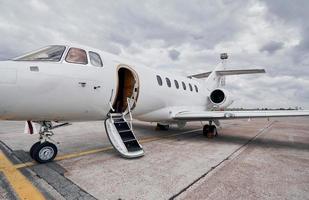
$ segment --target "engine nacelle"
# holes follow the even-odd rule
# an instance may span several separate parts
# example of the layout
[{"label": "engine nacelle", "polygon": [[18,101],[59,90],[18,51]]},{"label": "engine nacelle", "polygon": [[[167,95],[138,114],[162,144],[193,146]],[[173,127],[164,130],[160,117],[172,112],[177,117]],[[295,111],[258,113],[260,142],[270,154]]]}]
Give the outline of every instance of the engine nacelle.
[{"label": "engine nacelle", "polygon": [[216,88],[218,89],[214,89],[210,94],[209,97],[210,103],[211,101],[212,106],[220,109],[225,108],[229,106],[233,103],[234,100],[232,98],[230,94],[230,92],[226,91],[227,90],[220,88]]}]

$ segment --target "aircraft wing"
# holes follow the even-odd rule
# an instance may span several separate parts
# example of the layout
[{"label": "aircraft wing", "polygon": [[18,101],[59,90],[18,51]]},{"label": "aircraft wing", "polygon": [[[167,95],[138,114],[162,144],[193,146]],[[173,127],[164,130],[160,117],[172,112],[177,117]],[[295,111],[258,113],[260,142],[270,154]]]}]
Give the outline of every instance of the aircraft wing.
[{"label": "aircraft wing", "polygon": [[309,110],[293,110],[289,111],[285,110],[268,111],[264,110],[262,111],[191,111],[185,111],[175,114],[174,119],[178,120],[197,121],[218,120],[230,119],[247,118],[259,118],[280,117],[292,117],[309,116]]}]

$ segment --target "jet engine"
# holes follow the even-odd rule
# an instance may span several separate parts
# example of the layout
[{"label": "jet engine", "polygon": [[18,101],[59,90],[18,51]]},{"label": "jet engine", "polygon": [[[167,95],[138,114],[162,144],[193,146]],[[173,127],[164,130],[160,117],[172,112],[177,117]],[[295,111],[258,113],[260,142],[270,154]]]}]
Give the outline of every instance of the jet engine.
[{"label": "jet engine", "polygon": [[229,106],[233,103],[234,100],[231,97],[231,96],[230,92],[226,91],[226,90],[221,88],[217,88],[212,91],[209,96],[209,99],[213,107],[221,109],[225,108]]}]

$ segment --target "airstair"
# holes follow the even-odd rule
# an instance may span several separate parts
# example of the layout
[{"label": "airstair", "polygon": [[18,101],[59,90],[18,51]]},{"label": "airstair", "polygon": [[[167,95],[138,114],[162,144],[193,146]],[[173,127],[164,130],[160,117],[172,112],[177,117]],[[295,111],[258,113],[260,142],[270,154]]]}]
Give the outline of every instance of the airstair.
[{"label": "airstair", "polygon": [[[105,121],[105,126],[108,137],[110,141],[113,146],[120,154],[122,156],[126,158],[134,158],[139,157],[144,155],[144,151],[142,147],[135,136],[132,128],[132,124],[128,122],[126,118],[124,113],[111,113],[113,112],[109,113],[109,117]],[[130,108],[129,109],[129,115],[131,119],[131,122],[132,122],[132,118]]]}]

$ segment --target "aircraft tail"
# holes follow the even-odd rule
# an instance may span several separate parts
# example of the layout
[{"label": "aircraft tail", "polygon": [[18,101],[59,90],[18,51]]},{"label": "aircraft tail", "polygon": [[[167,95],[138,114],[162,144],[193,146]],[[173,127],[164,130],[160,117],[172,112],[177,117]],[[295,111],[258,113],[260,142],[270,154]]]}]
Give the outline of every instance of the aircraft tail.
[{"label": "aircraft tail", "polygon": [[226,63],[228,56],[226,53],[222,53],[220,57],[222,62],[218,64],[213,71],[197,74],[188,76],[188,78],[207,78],[206,81],[206,85],[209,90],[212,90],[216,88],[223,87],[226,85],[225,76],[234,75],[250,74],[261,73],[265,73],[265,69],[253,69],[233,70],[227,70],[226,67]]},{"label": "aircraft tail", "polygon": [[226,62],[223,58],[222,61],[222,62],[218,64],[212,72],[211,71],[206,81],[206,87],[211,90],[215,89],[216,88],[225,86],[226,80],[224,75],[221,75],[216,72],[221,71],[225,71],[226,68],[225,67]]}]

